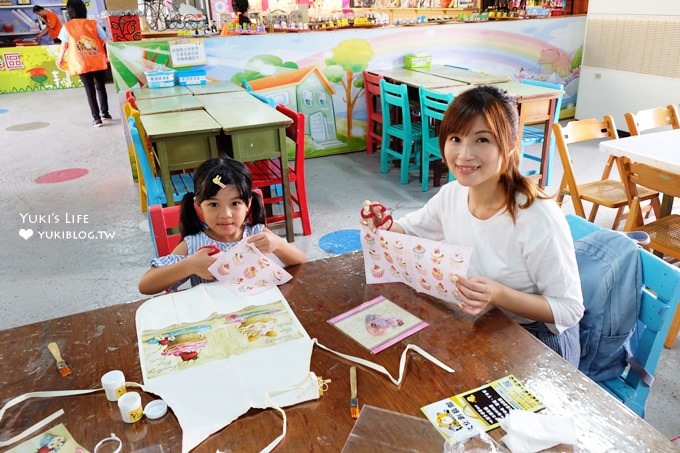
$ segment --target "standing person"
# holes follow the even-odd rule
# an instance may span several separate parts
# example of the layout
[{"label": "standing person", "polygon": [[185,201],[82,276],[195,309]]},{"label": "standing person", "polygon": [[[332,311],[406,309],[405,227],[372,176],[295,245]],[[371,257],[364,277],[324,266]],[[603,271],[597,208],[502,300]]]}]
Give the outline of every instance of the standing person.
[{"label": "standing person", "polygon": [[[584,311],[580,282],[573,243],[566,219],[556,203],[519,172],[518,113],[515,101],[498,87],[481,86],[457,96],[446,112],[440,127],[439,141],[444,161],[456,179],[442,187],[422,208],[405,216],[392,224],[386,222],[382,227],[396,232],[473,247],[467,278],[460,277],[456,283],[456,294],[461,302],[460,308],[468,314],[478,314],[489,306],[498,307],[540,340],[572,364],[578,366],[580,351],[578,323]],[[366,202],[362,208],[362,219],[372,212],[375,216],[363,221],[374,229],[382,222],[384,209],[378,204]]]},{"label": "standing person", "polygon": [[[108,99],[105,85],[106,71],[108,65],[105,44],[106,35],[104,31],[95,20],[87,19],[87,9],[82,0],[67,0],[66,9],[70,20],[63,26],[59,36],[62,43],[57,65],[62,66],[65,58],[71,74],[79,76],[84,86],[92,116],[94,127],[102,127],[102,119],[113,119],[109,113]],[[97,96],[100,101],[97,105]]]},{"label": "standing person", "polygon": [[248,0],[232,0],[232,8],[236,16],[234,20],[234,25],[239,25],[243,28],[246,28],[251,22],[247,14],[249,8],[249,4]]},{"label": "standing person", "polygon": [[142,277],[139,283],[139,291],[143,294],[153,294],[177,287],[189,278],[193,286],[215,279],[207,268],[217,260],[206,247],[216,246],[221,251],[227,250],[236,245],[244,238],[264,253],[273,253],[285,266],[306,262],[306,256],[297,248],[265,227],[264,222],[264,208],[259,197],[252,192],[251,177],[247,169],[241,162],[228,158],[213,158],[201,164],[194,176],[195,193],[188,192],[181,201],[180,230],[183,239],[170,255],[153,259],[151,263],[152,267]]},{"label": "standing person", "polygon": [[32,10],[34,14],[36,14],[44,24],[45,28],[39,32],[36,38],[38,42],[47,33],[56,45],[62,42],[58,37],[62,27],[62,24],[58,16],[50,10],[48,10],[39,5],[35,5]]}]

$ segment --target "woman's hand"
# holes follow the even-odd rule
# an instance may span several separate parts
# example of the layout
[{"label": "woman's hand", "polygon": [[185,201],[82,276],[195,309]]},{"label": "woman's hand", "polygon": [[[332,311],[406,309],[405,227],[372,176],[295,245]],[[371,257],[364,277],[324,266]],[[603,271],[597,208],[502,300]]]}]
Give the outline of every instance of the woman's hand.
[{"label": "woman's hand", "polygon": [[456,286],[457,290],[456,293],[461,302],[461,310],[472,315],[476,315],[482,312],[489,304],[493,305],[498,296],[503,289],[502,285],[488,278],[476,276],[468,278],[459,277]]},{"label": "woman's hand", "polygon": [[208,269],[216,260],[217,258],[209,254],[213,253],[210,248],[201,248],[193,255],[185,259],[188,263],[191,274],[196,275],[201,278],[207,280],[214,280],[214,277]]},{"label": "woman's hand", "polygon": [[385,206],[378,202],[366,200],[363,203],[360,213],[360,223],[367,226],[374,231],[378,229],[390,230],[393,224],[392,216],[390,215]]}]

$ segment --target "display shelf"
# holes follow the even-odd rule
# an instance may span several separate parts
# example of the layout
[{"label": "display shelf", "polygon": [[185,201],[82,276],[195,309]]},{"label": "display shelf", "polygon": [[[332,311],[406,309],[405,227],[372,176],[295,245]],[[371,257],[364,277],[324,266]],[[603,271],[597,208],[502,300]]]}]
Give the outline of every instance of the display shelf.
[{"label": "display shelf", "polygon": [[39,29],[38,31],[29,31],[9,32],[0,32],[0,37],[22,36],[36,35],[39,33]]},{"label": "display shelf", "polygon": [[[29,4],[31,5],[0,5],[0,9],[15,9],[28,8],[32,8],[37,5]],[[57,7],[62,8],[60,7],[65,7],[65,4],[61,3],[57,3],[53,4],[41,4],[40,6],[44,7],[44,8],[48,7],[52,7],[56,8]]]}]

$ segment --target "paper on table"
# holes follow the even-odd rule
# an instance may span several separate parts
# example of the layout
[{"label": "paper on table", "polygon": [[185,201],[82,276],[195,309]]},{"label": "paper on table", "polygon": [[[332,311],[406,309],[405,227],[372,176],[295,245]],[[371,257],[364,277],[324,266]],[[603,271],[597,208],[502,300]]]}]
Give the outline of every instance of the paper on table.
[{"label": "paper on table", "polygon": [[293,277],[281,267],[263,254],[253,245],[243,240],[241,243],[219,254],[217,259],[208,269],[215,277],[219,281],[238,293],[252,295],[284,283]]},{"label": "paper on table", "polygon": [[381,230],[373,231],[364,226],[361,231],[361,239],[367,283],[379,283],[402,282],[416,290],[449,302],[460,303],[454,293],[457,276],[466,276],[473,248]]}]

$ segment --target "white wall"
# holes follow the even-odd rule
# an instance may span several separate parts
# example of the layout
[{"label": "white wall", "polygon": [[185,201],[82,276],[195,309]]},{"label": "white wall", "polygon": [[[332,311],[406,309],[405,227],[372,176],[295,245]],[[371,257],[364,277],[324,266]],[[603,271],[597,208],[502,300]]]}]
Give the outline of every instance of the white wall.
[{"label": "white wall", "polygon": [[[613,115],[618,129],[627,130],[623,115],[626,112],[667,105],[671,103],[680,104],[680,77],[653,75],[660,73],[668,75],[666,66],[661,71],[661,66],[678,59],[680,53],[675,34],[667,36],[643,36],[645,44],[640,55],[633,55],[636,51],[627,47],[621,48],[621,35],[616,39],[617,33],[626,33],[627,29],[632,33],[631,24],[635,24],[637,15],[640,21],[647,21],[651,18],[668,18],[680,15],[680,0],[649,0],[645,1],[615,0],[589,0],[588,21],[606,20],[619,18],[634,22],[627,22],[622,29],[611,33],[612,39],[597,39],[598,48],[589,47],[588,32],[593,33],[594,26],[589,28],[587,22],[584,52],[584,65],[581,69],[577,104],[575,115],[577,119],[601,117],[606,114]],[[613,63],[611,67],[604,68],[588,65],[589,61],[603,61],[601,55],[611,53],[629,61],[649,61],[635,72],[615,69],[627,65]],[[591,36],[591,44],[595,39]],[[669,33],[674,33],[671,27]],[[650,47],[652,40],[655,44]]]}]

